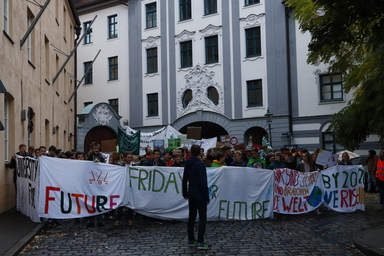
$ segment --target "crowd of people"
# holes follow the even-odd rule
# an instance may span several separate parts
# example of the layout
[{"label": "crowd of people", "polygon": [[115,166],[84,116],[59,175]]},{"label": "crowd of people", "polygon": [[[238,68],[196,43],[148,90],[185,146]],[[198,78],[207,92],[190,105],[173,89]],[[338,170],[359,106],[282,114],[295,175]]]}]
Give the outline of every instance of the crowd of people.
[{"label": "crowd of people", "polygon": [[[265,144],[260,149],[247,147],[242,150],[235,150],[229,146],[224,146],[220,148],[213,148],[209,149],[205,153],[203,148],[200,148],[200,153],[197,157],[203,162],[206,167],[219,167],[223,166],[242,167],[249,167],[267,169],[287,168],[303,172],[321,171],[329,167],[317,164],[316,161],[319,149],[315,149],[311,155],[307,149],[301,148],[298,152],[293,148],[282,148],[279,150],[270,150]],[[116,159],[109,157],[109,164],[114,164],[124,166],[157,166],[184,167],[187,160],[191,158],[191,150],[186,147],[182,147],[163,152],[158,149],[153,149],[147,147],[143,156],[135,155],[130,152],[123,153],[120,158]],[[93,142],[88,153],[76,151],[77,150],[65,151],[58,149],[52,145],[48,149],[44,146],[35,149],[33,146],[28,147],[24,144],[20,144],[18,155],[36,158],[43,156],[81,160],[86,160],[100,162],[106,162],[101,151],[99,143]],[[381,150],[380,155],[376,156],[376,150],[369,150],[365,163],[367,166],[367,192],[380,192],[380,205],[384,210],[384,150]],[[344,152],[338,165],[352,165],[348,153]],[[114,225],[119,227],[123,210],[119,208],[115,217]],[[132,218],[133,212],[128,208],[128,221],[129,225],[134,225]],[[87,224],[88,227],[94,226],[94,218],[90,218]],[[96,220],[98,226],[103,226],[100,215]],[[15,155],[11,162],[10,167],[15,169]],[[14,180],[16,183],[16,172],[14,172]]]}]

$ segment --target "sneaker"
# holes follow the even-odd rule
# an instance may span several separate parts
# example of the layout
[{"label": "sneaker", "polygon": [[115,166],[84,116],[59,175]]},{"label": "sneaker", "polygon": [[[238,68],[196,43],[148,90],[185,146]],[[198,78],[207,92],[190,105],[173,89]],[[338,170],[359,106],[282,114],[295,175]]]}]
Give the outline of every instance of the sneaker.
[{"label": "sneaker", "polygon": [[207,244],[203,243],[199,243],[197,247],[197,249],[206,250],[212,249],[211,248],[211,246]]},{"label": "sneaker", "polygon": [[119,220],[116,220],[114,223],[115,228],[116,227],[119,227],[120,225]]},{"label": "sneaker", "polygon": [[194,247],[198,246],[198,242],[195,240],[191,240],[188,242],[188,246],[193,247]]}]

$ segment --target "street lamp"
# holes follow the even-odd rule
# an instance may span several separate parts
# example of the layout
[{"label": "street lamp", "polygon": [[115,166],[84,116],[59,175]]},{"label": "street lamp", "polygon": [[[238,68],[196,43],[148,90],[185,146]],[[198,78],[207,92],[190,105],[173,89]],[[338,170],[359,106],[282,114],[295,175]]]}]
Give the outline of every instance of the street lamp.
[{"label": "street lamp", "polygon": [[272,118],[273,114],[269,111],[269,109],[268,107],[266,114],[264,116],[266,119],[267,125],[268,123],[269,135],[269,142],[272,148],[272,144],[271,129]]}]

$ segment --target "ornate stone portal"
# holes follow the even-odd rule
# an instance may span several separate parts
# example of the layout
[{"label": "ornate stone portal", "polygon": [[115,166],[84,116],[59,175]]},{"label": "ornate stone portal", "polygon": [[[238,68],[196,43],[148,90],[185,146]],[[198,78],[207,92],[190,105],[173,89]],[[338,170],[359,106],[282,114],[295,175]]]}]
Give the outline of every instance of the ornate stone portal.
[{"label": "ornate stone portal", "polygon": [[110,115],[108,106],[106,104],[102,104],[102,105],[97,106],[96,110],[93,114],[93,115],[95,119],[97,124],[100,125],[104,126],[108,124],[112,118],[112,115]]},{"label": "ornate stone portal", "polygon": [[[223,89],[218,83],[213,82],[213,77],[215,74],[213,71],[209,72],[206,68],[198,65],[190,71],[184,77],[186,81],[186,86],[178,92],[177,105],[177,117],[180,117],[186,114],[195,110],[195,108],[204,108],[207,110],[211,110],[218,113],[224,114]],[[185,98],[188,97],[188,100]]]}]

